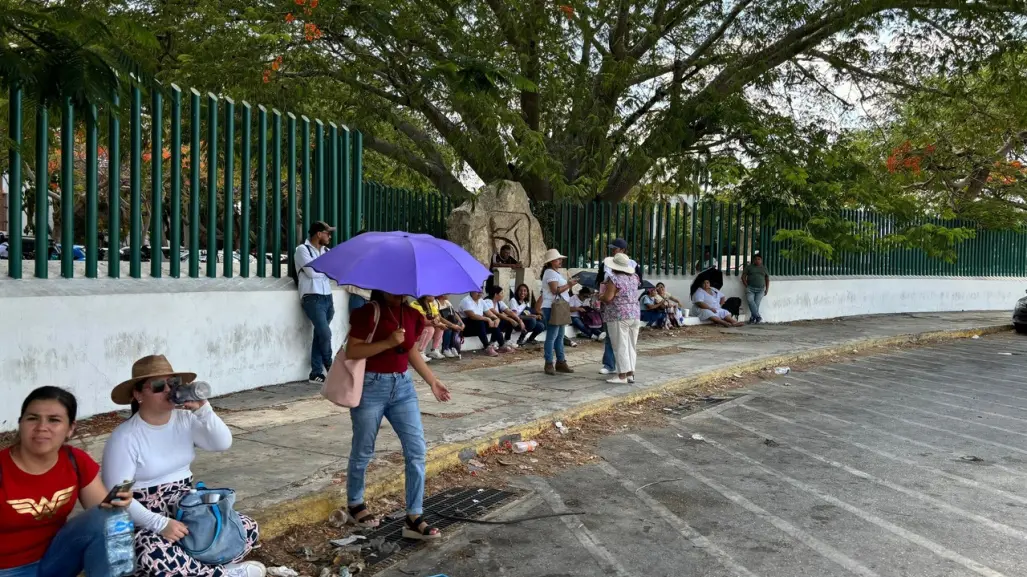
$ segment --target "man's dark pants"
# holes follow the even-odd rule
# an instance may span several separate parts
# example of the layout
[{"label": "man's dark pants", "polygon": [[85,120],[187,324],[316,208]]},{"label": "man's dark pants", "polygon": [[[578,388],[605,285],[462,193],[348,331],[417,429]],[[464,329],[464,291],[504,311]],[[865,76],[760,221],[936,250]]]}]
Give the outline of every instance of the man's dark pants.
[{"label": "man's dark pants", "polygon": [[334,316],[334,303],[331,295],[323,295],[309,294],[302,297],[302,307],[306,315],[310,320],[313,326],[313,334],[311,350],[311,367],[310,378],[325,374],[331,366],[333,358],[332,353],[332,338],[330,324]]}]

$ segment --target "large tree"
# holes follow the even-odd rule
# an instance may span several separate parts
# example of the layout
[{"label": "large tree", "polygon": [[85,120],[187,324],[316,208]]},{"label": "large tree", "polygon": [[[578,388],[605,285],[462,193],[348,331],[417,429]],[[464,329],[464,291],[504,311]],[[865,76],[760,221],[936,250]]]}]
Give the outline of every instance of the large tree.
[{"label": "large tree", "polygon": [[[721,145],[765,136],[764,125],[775,123],[792,77],[827,90],[841,82],[918,90],[921,76],[958,74],[1023,40],[1025,0],[700,0],[562,0],[558,2],[495,0],[263,0],[240,11],[240,19],[269,33],[277,21],[281,35],[276,53],[283,57],[272,80],[313,79],[347,88],[363,121],[367,145],[424,175],[444,192],[466,193],[457,172],[466,165],[484,180],[510,179],[522,182],[533,198],[575,197],[619,200],[654,173],[693,163]],[[450,163],[444,151],[454,150],[459,163]]]}]

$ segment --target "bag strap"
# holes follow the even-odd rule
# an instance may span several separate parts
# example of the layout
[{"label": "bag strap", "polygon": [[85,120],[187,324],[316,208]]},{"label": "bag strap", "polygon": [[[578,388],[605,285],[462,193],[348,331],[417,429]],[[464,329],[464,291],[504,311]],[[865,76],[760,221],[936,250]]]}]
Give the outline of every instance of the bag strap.
[{"label": "bag strap", "polygon": [[379,325],[380,317],[380,309],[378,303],[374,301],[370,301],[374,308],[374,326],[372,330],[369,334],[365,342],[367,344],[371,344],[373,341],[373,339]]},{"label": "bag strap", "polygon": [[81,486],[82,481],[81,477],[81,473],[78,464],[71,446],[65,445],[64,447],[66,451],[67,455],[71,462],[73,468],[75,472],[77,485]]}]

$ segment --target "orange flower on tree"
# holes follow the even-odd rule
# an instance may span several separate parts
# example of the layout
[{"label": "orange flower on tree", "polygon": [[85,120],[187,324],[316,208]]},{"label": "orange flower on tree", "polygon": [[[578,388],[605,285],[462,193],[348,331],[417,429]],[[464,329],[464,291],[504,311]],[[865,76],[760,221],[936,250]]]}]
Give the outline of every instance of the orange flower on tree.
[{"label": "orange flower on tree", "polygon": [[310,41],[321,38],[323,34],[316,24],[310,23],[306,23],[304,26],[305,37],[307,41]]},{"label": "orange flower on tree", "polygon": [[305,5],[305,0],[295,0],[296,5],[302,6]]},{"label": "orange flower on tree", "polygon": [[316,9],[319,3],[319,0],[310,0],[310,1],[309,5],[311,9]]},{"label": "orange flower on tree", "polygon": [[273,71],[278,71],[282,63],[282,56],[278,56],[272,63],[271,67]]},{"label": "orange flower on tree", "polygon": [[559,8],[566,16],[569,20],[573,18],[575,11],[573,7],[569,5],[561,5]]},{"label": "orange flower on tree", "polygon": [[265,84],[270,82],[271,72],[272,71],[268,69],[264,69],[262,79]]},{"label": "orange flower on tree", "polygon": [[294,22],[295,18],[291,12],[286,15],[285,20],[288,24]]}]

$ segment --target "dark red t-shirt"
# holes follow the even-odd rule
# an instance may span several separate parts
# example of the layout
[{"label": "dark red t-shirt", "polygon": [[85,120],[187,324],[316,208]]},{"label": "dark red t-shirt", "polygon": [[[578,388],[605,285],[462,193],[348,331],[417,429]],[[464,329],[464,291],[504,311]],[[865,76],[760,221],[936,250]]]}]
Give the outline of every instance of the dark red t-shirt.
[{"label": "dark red t-shirt", "polygon": [[56,464],[44,474],[34,475],[22,471],[14,462],[10,454],[10,447],[0,451],[0,569],[7,569],[37,562],[43,557],[48,547],[73,510],[81,489],[87,486],[96,478],[100,467],[87,453],[76,448],[72,448],[79,473],[77,474],[65,448],[61,449]]},{"label": "dark red t-shirt", "polygon": [[[400,307],[392,307],[380,306],[380,321],[371,342],[376,342],[387,339],[399,326],[401,318],[405,331],[405,340],[402,347],[408,351],[414,349],[417,341],[425,326],[425,317],[418,311],[405,304]],[[366,360],[365,371],[381,373],[402,373],[408,370],[408,353],[399,354],[393,347]],[[374,326],[374,305],[368,304],[353,312],[350,318],[350,338],[360,341],[366,340]]]}]

